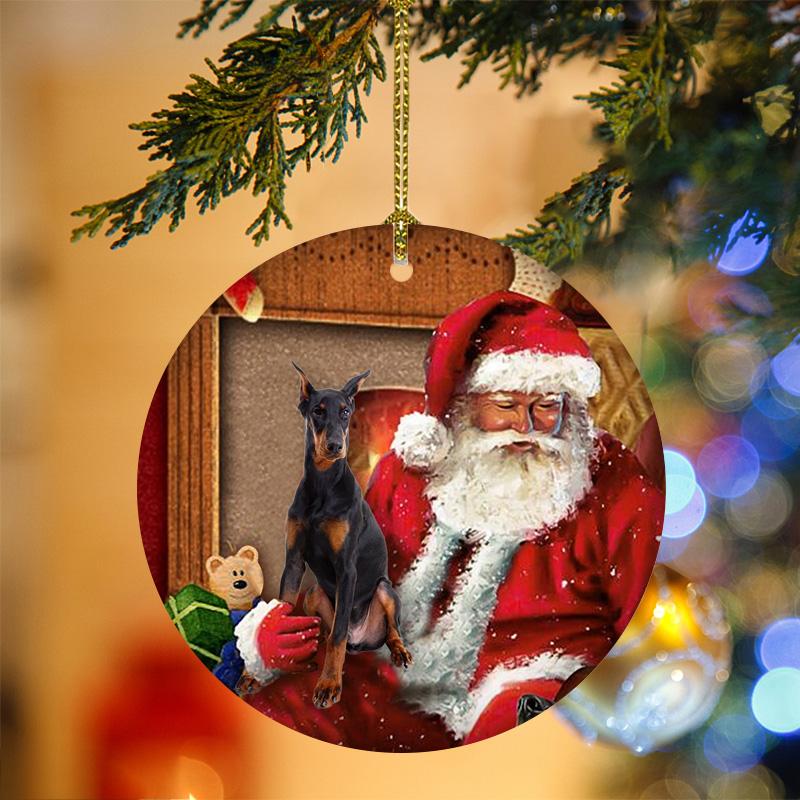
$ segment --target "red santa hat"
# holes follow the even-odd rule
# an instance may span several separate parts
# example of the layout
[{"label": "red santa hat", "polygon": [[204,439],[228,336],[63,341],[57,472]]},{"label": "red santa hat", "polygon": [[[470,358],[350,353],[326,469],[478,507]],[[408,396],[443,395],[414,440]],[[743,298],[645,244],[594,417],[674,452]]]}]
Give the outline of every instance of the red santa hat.
[{"label": "red santa hat", "polygon": [[555,308],[530,297],[510,291],[498,291],[470,303],[447,316],[434,331],[425,360],[426,413],[413,413],[401,419],[391,447],[408,466],[427,469],[443,459],[451,447],[450,432],[443,420],[455,397],[460,394],[499,391],[516,391],[528,393],[546,393],[565,392],[584,401],[599,392],[601,373],[586,343],[571,320]]}]

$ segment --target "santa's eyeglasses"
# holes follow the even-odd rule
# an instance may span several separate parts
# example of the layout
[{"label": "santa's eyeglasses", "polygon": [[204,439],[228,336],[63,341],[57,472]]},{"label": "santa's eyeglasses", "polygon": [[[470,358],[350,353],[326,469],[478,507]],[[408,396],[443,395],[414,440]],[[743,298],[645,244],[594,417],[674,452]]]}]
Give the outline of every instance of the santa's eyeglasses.
[{"label": "santa's eyeglasses", "polygon": [[499,410],[518,414],[525,413],[529,431],[551,435],[557,435],[563,426],[566,397],[565,393],[551,393],[540,395],[528,395],[524,401],[515,397],[497,396],[492,398],[493,405]]}]

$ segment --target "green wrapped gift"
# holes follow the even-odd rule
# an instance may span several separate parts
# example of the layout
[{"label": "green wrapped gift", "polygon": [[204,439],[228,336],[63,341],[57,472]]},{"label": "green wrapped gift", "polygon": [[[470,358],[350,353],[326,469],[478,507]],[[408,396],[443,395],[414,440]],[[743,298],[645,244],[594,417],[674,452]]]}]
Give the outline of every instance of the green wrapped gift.
[{"label": "green wrapped gift", "polygon": [[196,584],[189,584],[173,596],[168,597],[165,608],[179,631],[194,652],[209,669],[213,669],[220,661],[220,652],[224,644],[234,638],[234,628],[226,601]]}]

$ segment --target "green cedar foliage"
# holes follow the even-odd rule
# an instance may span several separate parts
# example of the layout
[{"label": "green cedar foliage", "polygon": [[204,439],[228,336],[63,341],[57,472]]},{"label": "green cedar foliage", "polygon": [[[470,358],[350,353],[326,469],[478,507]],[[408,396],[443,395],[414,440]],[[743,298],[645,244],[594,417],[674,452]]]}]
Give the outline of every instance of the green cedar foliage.
[{"label": "green cedar foliage", "polygon": [[[463,67],[460,85],[466,84],[483,64],[498,73],[499,86],[522,96],[536,91],[549,64],[581,55],[602,59],[618,73],[614,82],[581,98],[603,115],[597,131],[605,151],[600,164],[548,199],[531,224],[501,239],[555,268],[587,257],[610,271],[642,252],[671,258],[677,267],[722,251],[734,220],[746,219],[738,234],[770,238],[790,272],[800,268],[800,130],[800,18],[787,12],[776,18],[773,4],[740,1],[690,0],[612,2],[473,0],[420,0],[410,8],[410,39],[424,59],[459,57]],[[148,232],[164,215],[173,229],[183,220],[190,191],[202,212],[240,188],[267,195],[263,211],[248,229],[257,244],[269,237],[270,226],[289,222],[285,204],[286,183],[297,164],[338,158],[353,128],[357,134],[366,118],[361,102],[373,79],[385,80],[386,68],[374,33],[379,22],[392,36],[392,14],[386,0],[285,0],[268,6],[251,33],[227,46],[218,64],[208,63],[212,77],[194,76],[185,91],[170,98],[174,105],[131,127],[142,132],[151,159],[167,162],[142,188],[116,200],[85,206],[74,214],[88,218],[72,235],[119,234],[113,247]],[[776,311],[768,323],[777,337],[792,335],[800,302],[800,281],[772,267],[750,277],[773,299]],[[213,24],[232,25],[254,8],[256,0],[203,0],[198,14],[180,24],[179,36],[199,36]],[[623,199],[611,236],[612,200]],[[706,70],[698,91],[695,77],[702,66]]]},{"label": "green cedar foliage", "polygon": [[[93,237],[106,225],[106,236],[120,235],[111,246],[125,246],[134,236],[147,234],[162,217],[170,217],[170,230],[176,229],[184,217],[190,191],[201,212],[215,208],[222,198],[247,187],[256,195],[266,193],[265,208],[247,229],[257,244],[268,238],[271,225],[291,224],[285,208],[286,181],[297,165],[338,158],[353,126],[357,136],[366,117],[361,96],[369,93],[373,79],[385,80],[386,66],[373,29],[385,2],[354,2],[343,0],[305,0],[279,3],[255,25],[254,31],[227,46],[218,65],[207,59],[212,78],[194,75],[184,92],[170,96],[172,107],[155,112],[150,120],[131,125],[147,139],[139,148],[149,152],[149,159],[169,162],[168,166],[150,176],[143,187],[120,198],[86,206],[73,213],[89,219],[73,232],[73,241],[85,234]],[[205,0],[200,15],[181,24],[181,34],[199,34],[208,27],[224,5],[229,7],[225,25],[236,20],[251,4],[240,0]],[[281,26],[277,19],[291,5],[294,11],[290,26]]]}]

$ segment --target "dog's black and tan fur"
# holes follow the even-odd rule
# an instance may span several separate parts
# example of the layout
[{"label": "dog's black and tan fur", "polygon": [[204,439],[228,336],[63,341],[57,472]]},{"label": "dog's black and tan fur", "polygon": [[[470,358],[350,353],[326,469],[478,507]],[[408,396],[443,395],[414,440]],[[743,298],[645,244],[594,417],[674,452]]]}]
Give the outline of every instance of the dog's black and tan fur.
[{"label": "dog's black and tan fur", "polygon": [[317,583],[305,594],[305,613],[318,616],[329,633],[323,669],[314,691],[313,705],[324,709],[340,700],[345,651],[375,650],[386,644],[396,666],[407,666],[413,661],[399,634],[400,603],[387,575],[387,549],[383,535],[347,463],[350,418],[354,409],[354,397],[369,371],[360,374],[349,380],[341,390],[315,390],[301,369],[293,363],[301,377],[301,395],[298,407],[305,420],[305,459],[304,474],[288,513],[286,532],[286,562],[281,580],[280,599],[295,605],[306,563],[314,573]]}]

